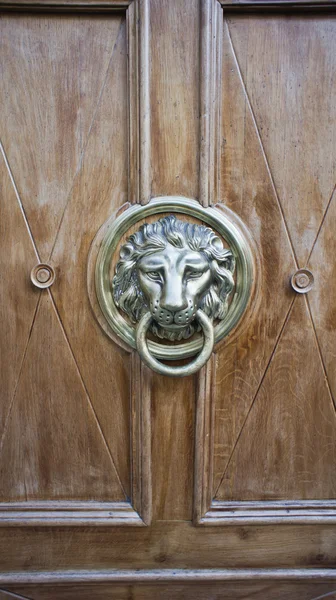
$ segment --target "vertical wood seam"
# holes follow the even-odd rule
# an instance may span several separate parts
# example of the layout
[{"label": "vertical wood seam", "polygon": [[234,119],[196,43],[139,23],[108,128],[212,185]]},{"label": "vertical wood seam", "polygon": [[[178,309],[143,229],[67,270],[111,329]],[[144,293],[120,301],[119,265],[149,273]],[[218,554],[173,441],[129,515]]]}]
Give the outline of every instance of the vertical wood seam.
[{"label": "vertical wood seam", "polygon": [[133,352],[131,358],[131,439],[130,443],[131,449],[131,490],[132,494],[131,503],[133,507],[139,514],[145,525],[149,525],[151,521],[152,507],[151,466],[151,423],[150,419],[151,413],[151,372],[143,365],[137,352]]},{"label": "vertical wood seam", "polygon": [[128,99],[129,147],[128,170],[129,200],[131,204],[139,203],[144,205],[149,202],[151,195],[151,151],[150,110],[150,29],[149,0],[134,0],[127,11],[128,67]]},{"label": "vertical wood seam", "polygon": [[[150,57],[149,0],[134,0],[126,12],[127,26],[128,70],[128,146],[128,199],[131,204],[148,204],[151,194],[151,150],[150,127]],[[131,426],[130,430],[131,468],[131,503],[146,525],[150,525],[152,510],[151,467],[151,425],[150,421],[151,389],[151,375],[142,363],[137,352],[132,352],[131,359],[131,381],[130,402]]]},{"label": "vertical wood seam", "polygon": [[[220,196],[221,118],[221,93],[223,25],[223,9],[217,0],[200,0],[200,93],[199,102],[200,112],[199,135],[200,156],[199,169],[199,202],[205,207],[220,202]],[[195,523],[199,522],[210,507],[212,499],[213,459],[214,443],[214,392],[216,355],[212,354],[211,358],[198,375],[196,410],[195,462],[193,518]]]},{"label": "vertical wood seam", "polygon": [[195,446],[195,464],[194,487],[194,496],[193,517],[195,524],[199,523],[205,513],[209,510],[212,499],[213,457],[213,449],[214,389],[216,356],[214,352],[207,363],[201,370],[198,375],[198,382],[196,396],[196,423]]},{"label": "vertical wood seam", "polygon": [[220,159],[221,133],[220,129],[221,115],[221,72],[222,50],[222,8],[217,0],[200,0],[200,96],[199,100],[200,108],[199,139],[200,151],[199,174],[199,202],[206,207],[219,202],[220,184]]}]

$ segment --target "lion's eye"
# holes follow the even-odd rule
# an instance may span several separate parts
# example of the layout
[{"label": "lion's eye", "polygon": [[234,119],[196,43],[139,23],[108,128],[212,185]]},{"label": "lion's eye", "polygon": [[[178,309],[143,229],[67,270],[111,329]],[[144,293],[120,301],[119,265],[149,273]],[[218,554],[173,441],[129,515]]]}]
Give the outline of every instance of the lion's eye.
[{"label": "lion's eye", "polygon": [[156,271],[148,271],[150,272],[146,272],[146,276],[150,279],[154,281],[160,281],[162,280],[160,272]]},{"label": "lion's eye", "polygon": [[189,271],[186,273],[186,277],[188,280],[192,279],[196,279],[200,278],[203,274],[202,272],[196,271]]}]

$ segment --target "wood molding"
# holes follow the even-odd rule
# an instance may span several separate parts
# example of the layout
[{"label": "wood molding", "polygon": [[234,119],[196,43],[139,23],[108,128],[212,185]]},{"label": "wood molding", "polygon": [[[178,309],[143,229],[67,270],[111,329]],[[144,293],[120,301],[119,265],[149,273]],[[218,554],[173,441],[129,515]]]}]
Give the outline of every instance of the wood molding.
[{"label": "wood molding", "polygon": [[314,12],[329,11],[336,8],[336,0],[260,0],[240,0],[236,1],[226,0],[219,0],[226,13],[234,13],[255,12],[265,14],[269,12],[285,12],[294,13],[298,12],[302,13],[316,11]]},{"label": "wood molding", "polygon": [[336,501],[329,500],[321,501],[278,501],[272,502],[268,501],[252,502],[226,502],[213,500],[211,504],[210,508],[199,521],[198,524],[203,525],[215,525],[219,526],[228,525],[253,525],[300,524],[319,524],[323,523],[336,524]]},{"label": "wood molding", "polygon": [[0,9],[8,11],[41,12],[101,12],[107,12],[125,10],[132,4],[133,0],[47,0],[0,0]]},{"label": "wood molding", "polygon": [[125,525],[140,526],[144,525],[143,521],[129,503],[125,502],[95,502],[85,501],[81,502],[73,501],[38,501],[34,502],[22,502],[0,503],[0,526],[72,526],[76,525],[89,526],[102,525],[106,526],[113,525]]},{"label": "wood molding", "polygon": [[128,199],[131,204],[138,203],[145,204],[149,202],[151,193],[151,149],[150,126],[150,79],[149,75],[150,67],[149,0],[135,0],[130,6],[127,11],[128,61],[129,109],[129,190]]},{"label": "wood molding", "polygon": [[148,526],[151,522],[152,512],[152,492],[151,469],[151,393],[152,373],[142,362],[137,352],[133,352],[132,357],[131,411],[131,417],[132,421],[131,432],[132,445],[131,450],[132,478],[132,505],[137,512],[141,517],[142,523]]},{"label": "wood molding", "polygon": [[214,389],[216,360],[216,356],[214,353],[211,358],[198,374],[196,418],[195,449],[194,503],[194,520],[195,524],[200,524],[204,516],[211,507],[212,497],[213,465],[213,454],[214,442],[213,438],[214,426]]},{"label": "wood molding", "polygon": [[205,207],[220,201],[219,195],[220,183],[220,122],[221,100],[219,90],[221,90],[221,69],[222,51],[223,17],[221,6],[217,0],[201,0],[200,47],[200,153],[199,176],[199,202]]},{"label": "wood molding", "polygon": [[50,584],[103,583],[107,582],[118,583],[128,582],[151,583],[165,583],[233,581],[266,581],[270,580],[285,581],[336,581],[336,569],[310,569],[306,568],[288,569],[215,569],[168,569],[146,570],[137,569],[123,570],[98,570],[36,571],[32,572],[26,571],[6,572],[0,573],[0,586],[16,584]]}]

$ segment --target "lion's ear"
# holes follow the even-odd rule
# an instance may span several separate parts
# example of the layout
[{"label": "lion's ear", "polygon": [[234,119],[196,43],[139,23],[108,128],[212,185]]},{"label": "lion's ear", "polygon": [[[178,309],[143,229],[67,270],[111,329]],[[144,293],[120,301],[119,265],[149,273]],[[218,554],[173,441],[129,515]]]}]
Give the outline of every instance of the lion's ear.
[{"label": "lion's ear", "polygon": [[233,254],[230,250],[228,250],[223,262],[224,263],[223,266],[232,273],[234,272],[235,268],[235,258]]}]

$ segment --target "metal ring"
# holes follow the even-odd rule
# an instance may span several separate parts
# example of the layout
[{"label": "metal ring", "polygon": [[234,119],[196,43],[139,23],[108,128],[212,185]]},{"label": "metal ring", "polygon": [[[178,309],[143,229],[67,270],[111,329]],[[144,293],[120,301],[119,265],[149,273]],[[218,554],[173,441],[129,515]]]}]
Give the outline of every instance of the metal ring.
[{"label": "metal ring", "polygon": [[160,374],[164,375],[180,377],[187,376],[195,373],[207,362],[211,355],[214,344],[214,331],[212,322],[202,310],[198,309],[196,313],[196,319],[202,327],[204,337],[203,348],[196,358],[187,365],[174,367],[166,365],[160,362],[150,353],[147,342],[146,336],[152,317],[151,313],[147,312],[141,319],[136,330],[136,345],[140,356],[145,363],[154,371]]},{"label": "metal ring", "polygon": [[[236,215],[226,207],[224,211],[215,207],[204,208],[197,201],[183,197],[168,196],[153,199],[146,205],[133,205],[111,221],[102,241],[96,261],[95,272],[95,289],[100,309],[111,329],[122,341],[132,348],[136,348],[136,338],[135,327],[128,322],[120,313],[113,300],[110,278],[110,263],[121,239],[133,225],[151,215],[156,215],[162,213],[177,213],[192,216],[207,224],[226,240],[235,257],[237,278],[235,293],[225,319],[214,326],[215,344],[224,338],[236,326],[245,310],[250,299],[253,282],[256,274],[254,260],[251,248],[251,241],[244,226]],[[157,358],[165,360],[176,360],[194,356],[201,351],[202,340],[197,338],[175,346],[149,340],[148,344],[151,354]]]}]

